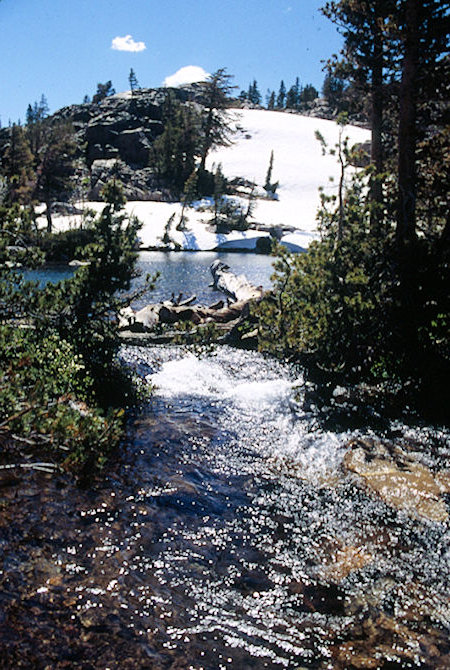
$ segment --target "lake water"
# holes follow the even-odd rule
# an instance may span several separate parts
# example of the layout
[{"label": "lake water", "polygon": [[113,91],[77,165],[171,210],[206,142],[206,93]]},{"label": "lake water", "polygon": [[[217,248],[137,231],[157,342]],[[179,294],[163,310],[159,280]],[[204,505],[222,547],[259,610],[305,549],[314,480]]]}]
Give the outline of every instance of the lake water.
[{"label": "lake water", "polygon": [[[138,301],[134,306],[138,308],[149,302],[159,302],[170,298],[173,292],[177,297],[181,291],[185,297],[197,295],[197,302],[204,304],[210,304],[218,300],[218,293],[211,288],[212,277],[209,269],[212,262],[217,259],[229,265],[235,274],[245,274],[249,281],[257,286],[270,287],[270,277],[273,271],[272,263],[274,259],[269,256],[256,254],[234,253],[200,252],[196,253],[147,251],[140,253],[137,267],[142,276],[135,280],[133,286],[138,289],[142,285],[146,275],[160,272],[160,276],[152,293]],[[49,281],[54,282],[68,278],[73,275],[74,269],[67,266],[52,266],[33,271],[25,271],[25,278],[38,281],[43,285]]]}]

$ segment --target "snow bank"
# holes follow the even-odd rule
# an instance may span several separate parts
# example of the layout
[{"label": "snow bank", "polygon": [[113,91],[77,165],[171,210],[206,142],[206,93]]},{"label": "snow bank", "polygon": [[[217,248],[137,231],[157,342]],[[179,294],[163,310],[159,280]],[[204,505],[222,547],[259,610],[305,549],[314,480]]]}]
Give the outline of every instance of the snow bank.
[{"label": "snow bank", "polygon": [[[331,148],[338,142],[339,126],[333,121],[319,119],[281,112],[261,110],[240,110],[238,124],[242,129],[232,147],[221,148],[211,153],[207,164],[209,168],[220,163],[227,178],[241,176],[262,186],[265,182],[271,151],[275,152],[271,181],[279,183],[277,200],[258,200],[254,212],[254,219],[259,222],[272,225],[288,225],[310,234],[316,231],[316,215],[320,202],[318,189],[323,186],[328,194],[336,192],[339,176],[339,168],[335,157],[322,155],[321,145],[314,135],[318,130]],[[353,126],[346,126],[345,133],[351,144],[367,141],[371,137],[368,130]]]},{"label": "snow bank", "polygon": [[[339,178],[339,170],[335,156],[322,156],[321,146],[315,137],[315,130],[319,131],[331,147],[338,142],[339,129],[336,122],[280,112],[261,110],[241,110],[238,115],[237,125],[240,129],[232,146],[220,148],[210,154],[207,163],[209,170],[220,163],[227,178],[242,177],[262,187],[265,182],[271,151],[275,152],[271,182],[279,182],[276,200],[256,199],[252,221],[272,226],[289,226],[297,230],[284,236],[281,241],[292,251],[305,250],[316,234],[316,213],[320,203],[318,189],[322,186],[330,194],[336,191]],[[140,235],[142,248],[163,247],[162,239],[168,219],[174,214],[174,219],[169,232],[171,239],[182,248],[188,250],[241,249],[255,249],[258,238],[269,237],[269,233],[252,230],[241,232],[234,231],[227,235],[213,232],[207,222],[212,218],[212,213],[198,208],[186,208],[185,214],[187,218],[185,230],[175,230],[181,215],[180,203],[145,202],[128,202],[126,208],[128,213],[136,215],[144,224]],[[65,230],[81,225],[81,216],[58,216],[54,215],[54,230]],[[351,144],[369,140],[369,131],[348,125],[345,130]],[[103,207],[102,203],[87,203],[84,205],[98,211]],[[38,221],[44,227],[47,223],[42,215]]]}]

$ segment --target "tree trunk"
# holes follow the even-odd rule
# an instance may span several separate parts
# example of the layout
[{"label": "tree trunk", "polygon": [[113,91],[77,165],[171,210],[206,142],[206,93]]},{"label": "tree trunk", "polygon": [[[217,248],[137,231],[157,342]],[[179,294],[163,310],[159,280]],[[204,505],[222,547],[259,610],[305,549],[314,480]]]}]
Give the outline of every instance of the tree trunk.
[{"label": "tree trunk", "polygon": [[233,302],[247,302],[254,299],[258,300],[262,298],[264,291],[261,287],[256,287],[248,281],[244,275],[237,276],[231,271],[227,265],[217,259],[211,264],[210,269],[213,277],[214,287],[226,294]]},{"label": "tree trunk", "polygon": [[416,219],[416,97],[419,56],[419,10],[420,0],[406,0],[404,52],[402,67],[402,77],[400,89],[400,101],[398,139],[398,196],[396,236],[399,284],[399,307],[398,320],[403,342],[403,350],[408,362],[408,368],[413,369],[420,364],[420,349],[418,339],[417,317],[420,309],[418,289]]},{"label": "tree trunk", "polygon": [[406,10],[405,41],[400,92],[400,105],[398,139],[398,200],[396,237],[398,246],[401,248],[416,239],[416,223],[415,219],[416,197],[416,97],[418,70],[419,52],[419,0],[406,0]]},{"label": "tree trunk", "polygon": [[52,233],[52,225],[51,206],[51,202],[46,202],[46,209],[47,229],[47,233],[50,234]]},{"label": "tree trunk", "polygon": [[[382,209],[383,195],[381,176],[383,169],[382,133],[383,111],[383,37],[378,22],[375,20],[374,33],[372,75],[372,99],[371,122],[371,161],[374,171],[371,179],[370,190],[370,195],[372,206],[370,221],[371,230],[375,235],[379,236],[381,232]],[[377,11],[377,18],[380,13]]]}]

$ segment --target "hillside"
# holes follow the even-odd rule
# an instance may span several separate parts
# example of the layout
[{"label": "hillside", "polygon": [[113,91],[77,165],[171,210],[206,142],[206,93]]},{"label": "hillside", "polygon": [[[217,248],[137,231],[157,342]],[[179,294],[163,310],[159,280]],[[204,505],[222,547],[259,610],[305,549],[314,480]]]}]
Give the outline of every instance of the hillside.
[{"label": "hillside", "polygon": [[[276,200],[256,198],[249,231],[243,232],[234,231],[228,234],[213,232],[208,224],[212,214],[204,209],[210,203],[203,201],[186,210],[186,231],[175,230],[181,215],[181,203],[134,200],[128,201],[127,210],[140,218],[144,225],[141,234],[142,246],[146,248],[163,247],[162,238],[167,230],[172,241],[169,245],[194,250],[237,248],[254,248],[258,238],[270,236],[265,227],[283,227],[282,241],[295,250],[306,248],[316,232],[316,212],[319,205],[319,186],[331,193],[335,189],[339,173],[337,162],[333,156],[323,156],[320,145],[314,135],[317,129],[331,147],[337,142],[339,129],[336,123],[332,121],[279,112],[262,110],[239,110],[235,114],[238,130],[233,145],[211,152],[207,164],[209,170],[221,163],[225,177],[231,179],[238,177],[257,183],[257,195],[266,194],[262,188],[265,182],[271,151],[274,151],[273,181],[279,181]],[[368,141],[370,131],[349,125],[345,130],[351,144]],[[55,230],[60,230],[79,225],[81,219],[79,215],[54,217]],[[83,204],[97,210],[103,206],[98,201]],[[167,222],[173,216],[173,224],[167,227]]]}]

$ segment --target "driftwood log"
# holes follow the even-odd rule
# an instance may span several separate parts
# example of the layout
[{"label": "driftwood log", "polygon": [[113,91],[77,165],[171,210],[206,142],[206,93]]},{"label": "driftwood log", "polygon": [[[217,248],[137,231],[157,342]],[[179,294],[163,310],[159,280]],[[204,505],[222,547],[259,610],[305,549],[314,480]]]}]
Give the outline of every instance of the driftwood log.
[{"label": "driftwood log", "polygon": [[245,275],[235,275],[226,264],[216,259],[211,265],[210,268],[213,279],[213,284],[214,288],[222,292],[233,302],[248,302],[251,300],[260,300],[264,292],[262,287],[256,287],[248,281]]},{"label": "driftwood log", "polygon": [[[249,313],[248,306],[250,300],[260,300],[263,294],[262,288],[253,286],[243,275],[237,277],[227,265],[215,260],[210,269],[214,280],[213,286],[227,295],[227,305],[222,299],[208,306],[195,303],[196,295],[183,300],[183,293],[176,298],[172,293],[171,299],[155,304],[149,304],[137,312],[128,307],[119,314],[119,327],[123,341],[130,342],[169,342],[181,334],[176,329],[176,325],[185,322],[192,324],[193,329],[198,329],[210,324],[214,324],[220,336],[225,338],[242,320]],[[171,325],[175,327],[173,331],[167,330]],[[161,329],[164,323],[165,329]]]}]

